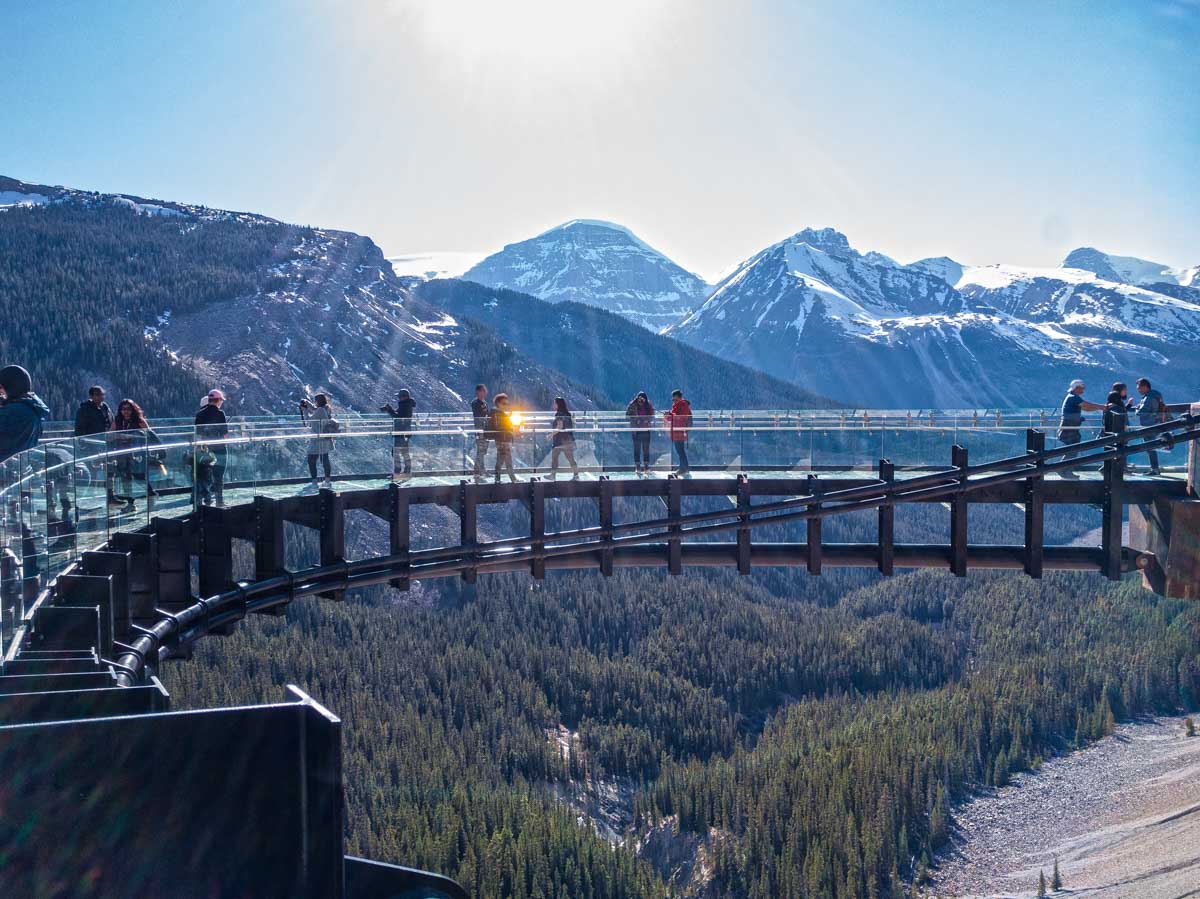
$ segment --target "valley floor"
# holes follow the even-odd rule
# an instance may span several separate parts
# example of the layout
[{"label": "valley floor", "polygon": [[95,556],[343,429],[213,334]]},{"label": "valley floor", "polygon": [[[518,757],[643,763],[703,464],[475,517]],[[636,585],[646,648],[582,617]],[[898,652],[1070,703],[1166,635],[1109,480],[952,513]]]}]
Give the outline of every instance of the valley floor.
[{"label": "valley floor", "polygon": [[1037,773],[1017,775],[1010,786],[978,796],[956,810],[956,833],[950,848],[941,854],[927,897],[1035,897],[1039,870],[1045,871],[1048,883],[1057,856],[1064,884],[1064,895],[1127,899],[1177,899],[1200,895],[1200,737],[1185,738],[1183,718],[1161,718],[1120,725],[1115,734],[1084,750],[1047,762]]}]

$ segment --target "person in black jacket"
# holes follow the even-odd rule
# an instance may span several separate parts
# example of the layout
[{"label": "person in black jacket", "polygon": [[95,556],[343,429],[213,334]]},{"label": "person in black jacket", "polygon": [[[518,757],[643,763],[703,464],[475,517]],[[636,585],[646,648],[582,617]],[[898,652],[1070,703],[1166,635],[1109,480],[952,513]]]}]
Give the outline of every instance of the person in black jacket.
[{"label": "person in black jacket", "polygon": [[395,407],[388,403],[380,409],[393,417],[393,457],[394,471],[393,476],[408,480],[412,475],[411,450],[410,446],[413,427],[413,416],[417,403],[412,399],[409,389],[400,389],[398,395],[398,400]]},{"label": "person in black jacket", "polygon": [[635,471],[640,475],[650,471],[650,454],[651,432],[655,411],[645,392],[641,390],[627,407],[626,413],[631,429],[635,466]]},{"label": "person in black jacket", "polygon": [[563,397],[556,397],[555,402],[555,417],[553,423],[553,430],[550,480],[555,480],[557,472],[560,454],[565,456],[572,470],[572,480],[578,480],[579,476],[577,463],[574,455],[575,443],[573,418]]},{"label": "person in black jacket", "polygon": [[111,430],[114,422],[114,414],[105,401],[105,392],[102,386],[96,385],[89,388],[87,400],[81,403],[76,415],[74,433],[76,437],[101,434]]},{"label": "person in black jacket", "polygon": [[[195,415],[196,499],[197,504],[209,504],[224,505],[223,490],[223,480],[227,462],[227,445],[213,442],[227,439],[229,431],[226,415],[222,408],[226,397],[220,389],[214,389],[209,392],[206,403]],[[213,458],[205,465],[208,454]]]},{"label": "person in black jacket", "polygon": [[489,423],[490,415],[487,401],[488,389],[484,384],[477,384],[475,388],[475,398],[471,404],[472,415],[474,420],[476,448],[474,464],[474,476],[477,483],[482,483],[485,478],[485,463],[489,440]]},{"label": "person in black jacket", "polygon": [[[76,438],[102,435],[112,430],[115,418],[114,414],[105,401],[105,389],[99,385],[94,385],[88,389],[88,399],[80,404],[76,414],[74,432]],[[93,461],[89,466],[96,481],[104,480],[108,481],[106,490],[108,505],[113,506],[123,505],[116,495],[110,478],[106,478],[106,464],[102,461]],[[76,448],[77,457],[93,456],[106,452],[107,442],[88,441],[81,443],[77,441]]]},{"label": "person in black jacket", "polygon": [[499,392],[494,399],[495,407],[491,414],[490,428],[496,447],[495,483],[500,483],[502,470],[506,471],[511,482],[516,482],[512,453],[516,426],[512,419],[507,395]]}]

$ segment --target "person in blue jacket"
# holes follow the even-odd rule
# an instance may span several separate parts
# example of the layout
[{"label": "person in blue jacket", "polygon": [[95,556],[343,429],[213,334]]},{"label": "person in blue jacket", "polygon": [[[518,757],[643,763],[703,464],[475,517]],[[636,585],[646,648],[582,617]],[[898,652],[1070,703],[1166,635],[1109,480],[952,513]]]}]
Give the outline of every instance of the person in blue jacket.
[{"label": "person in blue jacket", "polygon": [[[1136,381],[1136,388],[1141,397],[1135,409],[1140,426],[1147,427],[1163,422],[1168,418],[1167,409],[1161,392],[1152,388],[1150,381],[1143,376]],[[1160,473],[1158,452],[1152,449],[1148,451],[1150,467],[1149,474],[1156,475]]]},{"label": "person in blue jacket", "polygon": [[18,365],[8,365],[0,370],[0,444],[0,462],[37,445],[42,433],[43,422],[49,417],[50,411],[46,405],[32,390],[31,378],[27,370]]},{"label": "person in blue jacket", "polygon": [[[1085,388],[1083,380],[1075,379],[1070,384],[1061,408],[1061,422],[1056,436],[1062,445],[1072,445],[1080,443],[1083,423],[1083,412],[1088,411],[1104,411],[1106,406],[1082,399]],[[1063,455],[1064,460],[1077,456],[1078,452],[1069,452]],[[1075,476],[1074,471],[1064,471],[1061,476],[1070,478]]]}]

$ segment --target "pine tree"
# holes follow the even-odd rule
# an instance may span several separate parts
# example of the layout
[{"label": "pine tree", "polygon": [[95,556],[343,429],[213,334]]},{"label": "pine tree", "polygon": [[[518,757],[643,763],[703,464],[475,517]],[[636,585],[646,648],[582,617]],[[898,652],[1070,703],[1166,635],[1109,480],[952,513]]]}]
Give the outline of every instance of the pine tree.
[{"label": "pine tree", "polygon": [[1190,738],[1196,736],[1196,724],[1190,716],[1185,719],[1185,736]]},{"label": "pine tree", "polygon": [[1047,896],[1047,886],[1044,871],[1039,871],[1039,877],[1037,895],[1039,898]]},{"label": "pine tree", "polygon": [[1057,892],[1063,888],[1063,882],[1060,873],[1058,859],[1056,855],[1054,862],[1051,884],[1051,890]]}]

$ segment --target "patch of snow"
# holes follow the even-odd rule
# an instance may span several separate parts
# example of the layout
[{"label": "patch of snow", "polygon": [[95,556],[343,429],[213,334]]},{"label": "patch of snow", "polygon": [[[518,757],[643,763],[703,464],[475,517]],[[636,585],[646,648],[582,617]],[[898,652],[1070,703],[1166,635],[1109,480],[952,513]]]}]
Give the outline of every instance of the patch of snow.
[{"label": "patch of snow", "polygon": [[0,191],[0,209],[6,209],[19,206],[32,206],[43,205],[49,202],[49,198],[42,194],[13,191]]}]

